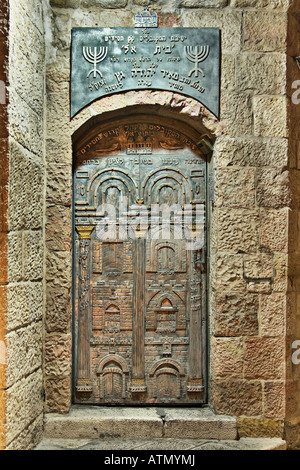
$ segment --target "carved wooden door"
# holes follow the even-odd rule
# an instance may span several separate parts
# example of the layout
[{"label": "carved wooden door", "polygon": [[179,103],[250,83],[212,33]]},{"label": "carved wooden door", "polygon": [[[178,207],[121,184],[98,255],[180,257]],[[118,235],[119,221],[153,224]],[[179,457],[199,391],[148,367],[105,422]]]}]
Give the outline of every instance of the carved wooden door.
[{"label": "carved wooden door", "polygon": [[147,121],[135,122],[120,123],[95,134],[77,145],[74,179],[74,293],[76,362],[75,367],[74,399],[76,403],[111,404],[170,404],[201,403],[205,402],[205,325],[206,199],[206,163],[192,138],[174,127]]}]

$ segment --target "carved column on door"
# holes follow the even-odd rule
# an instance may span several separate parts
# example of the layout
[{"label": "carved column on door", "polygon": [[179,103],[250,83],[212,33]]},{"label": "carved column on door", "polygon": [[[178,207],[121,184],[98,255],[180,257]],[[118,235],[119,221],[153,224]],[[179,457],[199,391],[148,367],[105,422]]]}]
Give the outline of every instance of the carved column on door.
[{"label": "carved column on door", "polygon": [[79,274],[78,291],[78,325],[77,366],[76,393],[87,393],[92,392],[92,385],[90,375],[90,333],[89,329],[90,321],[90,308],[91,304],[90,299],[90,257],[91,235],[94,229],[94,226],[77,226],[76,229],[79,237],[78,270]]}]

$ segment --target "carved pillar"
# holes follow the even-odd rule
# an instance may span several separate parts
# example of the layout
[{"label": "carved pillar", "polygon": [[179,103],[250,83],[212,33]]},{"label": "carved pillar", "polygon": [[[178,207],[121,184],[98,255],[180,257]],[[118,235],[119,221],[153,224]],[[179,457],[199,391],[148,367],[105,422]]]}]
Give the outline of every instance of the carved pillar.
[{"label": "carved pillar", "polygon": [[133,348],[132,371],[132,379],[131,392],[141,393],[146,391],[145,372],[144,344],[145,342],[145,295],[144,291],[145,281],[145,260],[146,240],[143,238],[137,238],[135,246],[135,263],[136,275],[133,302]]},{"label": "carved pillar", "polygon": [[94,229],[94,226],[77,226],[76,228],[79,238],[78,275],[78,333],[77,358],[76,393],[82,393],[91,392],[92,388],[90,376],[90,332],[89,328],[90,322],[90,268],[90,255],[91,235]]}]

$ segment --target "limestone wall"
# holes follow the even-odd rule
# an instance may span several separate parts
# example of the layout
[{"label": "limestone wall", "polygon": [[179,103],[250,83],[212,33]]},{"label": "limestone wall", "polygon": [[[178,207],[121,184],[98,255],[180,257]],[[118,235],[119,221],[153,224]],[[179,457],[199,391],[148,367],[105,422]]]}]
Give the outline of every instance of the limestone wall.
[{"label": "limestone wall", "polygon": [[[222,31],[221,119],[217,120],[196,101],[170,92],[141,91],[115,95],[94,102],[71,120],[69,99],[71,28],[81,26],[133,26],[134,14],[148,4],[148,0],[50,0],[51,11],[47,1],[11,0],[9,44],[9,186],[8,229],[3,218],[1,243],[3,260],[8,250],[8,274],[3,261],[0,274],[0,292],[4,294],[0,312],[0,344],[7,344],[7,372],[5,381],[0,348],[0,447],[4,445],[1,435],[6,432],[7,448],[29,448],[40,438],[44,412],[68,412],[71,402],[72,348],[72,216],[72,135],[96,115],[102,120],[111,112],[124,114],[135,106],[170,115],[196,126],[203,125],[215,135],[216,141],[211,165],[215,172],[215,197],[211,207],[209,274],[209,403],[216,412],[237,417],[240,436],[287,436],[295,444],[298,440],[300,367],[291,363],[291,344],[299,337],[299,244],[298,224],[299,208],[298,157],[299,133],[297,129],[299,107],[291,105],[291,86],[300,73],[292,56],[299,55],[297,0],[160,0],[151,2],[151,8],[158,13],[160,26],[219,27]],[[0,128],[1,148],[6,149],[7,137]],[[0,186],[6,187],[5,165],[1,175]],[[0,9],[0,55],[3,49],[1,40],[2,14]],[[0,203],[5,207],[5,190]],[[0,103],[0,120],[4,116]],[[7,424],[4,432],[4,414]]]},{"label": "limestone wall", "polygon": [[43,3],[32,0],[10,0],[9,56],[9,182],[8,235],[8,271],[6,333],[7,351],[6,406],[6,441],[7,449],[26,449],[37,443],[41,435],[43,420],[43,325],[44,303],[44,199],[45,188],[44,115],[45,82],[44,77],[45,51],[43,11]]},{"label": "limestone wall", "polygon": [[[52,38],[47,66],[47,229],[46,233],[47,257],[46,352],[46,411],[67,411],[70,404],[71,304],[67,295],[71,288],[71,227],[68,222],[71,216],[71,135],[92,116],[138,104],[155,104],[180,116],[189,116],[192,122],[201,122],[216,135],[213,163],[216,178],[215,201],[212,207],[210,270],[210,403],[217,412],[238,417],[240,435],[283,436],[287,402],[286,364],[290,362],[290,350],[286,342],[287,320],[289,244],[289,217],[292,201],[290,182],[293,157],[289,152],[288,140],[289,132],[287,87],[287,33],[289,0],[203,0],[153,1],[150,8],[158,13],[161,26],[203,27],[219,27],[222,31],[222,65],[221,118],[220,123],[195,102],[170,93],[132,92],[114,97],[106,97],[91,105],[69,121],[69,76],[71,27],[82,26],[133,26],[133,13],[150,2],[119,0],[52,0]],[[55,354],[56,344],[59,348],[59,357]],[[294,69],[295,63],[288,63]]]},{"label": "limestone wall", "polygon": [[0,5],[0,195],[0,255],[1,259],[0,272],[0,450],[5,447],[5,416],[6,402],[5,398],[6,376],[6,327],[5,323],[6,319],[7,269],[7,193],[8,171],[8,143],[7,120],[7,102],[8,98],[7,91],[7,60],[8,56],[7,45],[7,34],[9,13],[8,10],[7,2],[3,1]]}]

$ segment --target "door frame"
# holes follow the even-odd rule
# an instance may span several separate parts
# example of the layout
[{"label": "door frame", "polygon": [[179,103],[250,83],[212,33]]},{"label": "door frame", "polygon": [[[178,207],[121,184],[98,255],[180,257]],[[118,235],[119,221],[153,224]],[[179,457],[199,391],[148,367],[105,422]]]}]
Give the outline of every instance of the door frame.
[{"label": "door frame", "polygon": [[[73,143],[73,166],[72,179],[74,182],[74,173],[76,161],[76,153],[86,145],[91,139],[95,141],[95,135],[104,134],[112,125],[116,126],[123,123],[150,122],[159,125],[170,126],[187,135],[192,139],[200,143],[203,137],[208,137],[211,141],[214,139],[211,133],[200,124],[201,130],[195,129],[194,123],[188,124],[180,119],[176,116],[169,116],[154,114],[151,112],[142,112],[136,113],[131,110],[129,116],[125,116],[125,112],[118,114],[114,113],[116,117],[98,122],[98,118],[93,118],[79,128],[74,136]],[[201,152],[206,162],[206,169],[207,173],[206,182],[206,249],[205,260],[206,258],[205,293],[205,307],[204,311],[205,319],[204,321],[205,327],[201,327],[203,343],[202,350],[206,358],[202,361],[203,365],[203,374],[205,382],[205,397],[203,404],[208,403],[209,389],[208,370],[209,372],[209,319],[208,315],[209,309],[209,294],[208,296],[210,239],[209,235],[210,223],[210,159],[212,152]],[[74,210],[75,190],[73,183],[72,202],[72,308],[73,312],[72,315],[72,385],[72,401],[74,404],[75,392],[76,364],[76,343],[73,339],[77,337],[76,331],[75,312],[75,291],[76,287],[74,242],[75,240],[75,212]],[[186,407],[201,406],[198,401],[195,405],[186,403],[182,405]],[[100,404],[97,406],[110,406],[107,404]],[[149,406],[147,403],[143,406]],[[153,406],[159,406],[157,403]]]}]

